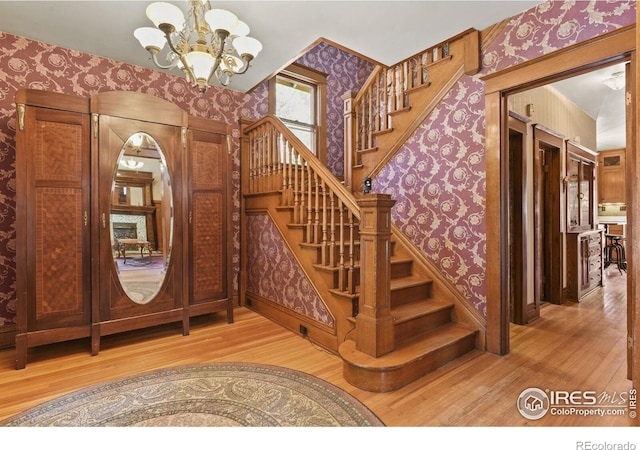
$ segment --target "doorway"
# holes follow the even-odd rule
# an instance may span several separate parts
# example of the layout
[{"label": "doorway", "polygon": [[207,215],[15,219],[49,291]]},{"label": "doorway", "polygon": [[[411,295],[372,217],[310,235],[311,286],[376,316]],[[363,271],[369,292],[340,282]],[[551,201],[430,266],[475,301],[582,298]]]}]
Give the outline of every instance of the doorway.
[{"label": "doorway", "polygon": [[[629,86],[631,91],[630,99],[635,99],[635,28],[628,27],[591,40],[588,46],[584,43],[564,49],[509,70],[484,76],[487,135],[487,180],[509,180],[508,135],[507,119],[509,108],[507,99],[509,95],[542,86],[551,82],[583,74],[607,66],[627,61],[632,61]],[[500,264],[487,266],[487,320],[488,324],[487,351],[498,354],[509,353],[509,327],[510,313],[509,308],[512,292],[513,279],[518,279],[511,273],[513,251],[510,247],[511,212],[508,183],[487,184],[487,260],[499,260]],[[636,327],[634,316],[628,313],[630,337]],[[635,163],[635,144],[631,143],[626,152]],[[627,128],[627,136],[634,136],[635,122],[631,121]],[[635,292],[634,276],[628,276],[629,292]],[[627,258],[633,263],[635,250],[631,248]],[[635,112],[635,102],[631,101],[627,108]],[[635,192],[626,200],[630,205],[635,199]],[[636,304],[629,304],[629,310],[633,311]],[[628,303],[634,303],[633,296],[629,296]],[[628,233],[633,234],[633,228],[629,226]],[[633,267],[629,264],[629,272],[633,273]],[[627,115],[635,120],[635,114]]]}]

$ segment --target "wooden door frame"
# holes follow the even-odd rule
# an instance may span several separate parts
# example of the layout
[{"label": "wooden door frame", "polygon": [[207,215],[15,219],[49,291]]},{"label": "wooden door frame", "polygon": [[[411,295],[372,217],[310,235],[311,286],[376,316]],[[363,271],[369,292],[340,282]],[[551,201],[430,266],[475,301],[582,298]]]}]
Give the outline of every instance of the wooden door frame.
[{"label": "wooden door frame", "polygon": [[563,301],[562,270],[564,262],[562,249],[562,213],[564,209],[560,194],[561,158],[564,137],[537,124],[533,129],[533,166],[534,242],[534,301],[539,309],[541,297],[550,303],[561,304]]},{"label": "wooden door frame", "polygon": [[[487,337],[486,341],[487,351],[497,354],[509,353],[509,280],[510,276],[508,191],[509,167],[505,162],[508,149],[508,95],[541,86],[551,82],[589,72],[597,68],[631,60],[635,62],[631,68],[632,78],[630,99],[634,99],[637,86],[635,54],[636,44],[636,28],[633,24],[614,31],[483,77],[485,82],[486,160],[487,261],[500,261],[500,264],[487,264],[486,280],[487,284]],[[640,196],[634,192],[629,185],[639,181],[640,171],[636,170],[636,153],[635,130],[640,126],[638,116],[635,112],[637,102],[631,100],[632,118],[628,127],[627,160],[631,163],[627,166],[628,184],[627,191],[628,217],[628,296],[631,302],[640,292],[637,284],[638,272],[635,262],[640,256],[637,243],[639,239],[637,227],[633,226],[640,217]],[[629,330],[633,330],[633,349],[637,348],[638,328],[635,318],[635,303],[630,309]],[[631,363],[634,373],[638,373],[639,359],[634,349]],[[634,388],[637,382],[633,378]]]},{"label": "wooden door frame", "polygon": [[534,309],[532,318],[530,308],[528,304],[527,285],[527,242],[526,207],[527,177],[526,164],[528,148],[526,144],[528,136],[527,127],[529,119],[519,116],[513,112],[509,112],[508,124],[509,130],[509,149],[505,163],[509,166],[509,205],[510,217],[509,222],[511,237],[509,242],[510,248],[510,256],[513,267],[510,273],[509,288],[510,321],[517,324],[525,324],[537,316]]}]

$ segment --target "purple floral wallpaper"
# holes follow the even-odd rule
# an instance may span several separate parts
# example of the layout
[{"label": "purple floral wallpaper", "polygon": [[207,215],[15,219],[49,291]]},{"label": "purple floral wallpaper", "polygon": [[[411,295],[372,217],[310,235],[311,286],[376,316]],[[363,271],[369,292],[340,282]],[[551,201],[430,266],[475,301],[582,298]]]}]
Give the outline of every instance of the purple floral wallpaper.
[{"label": "purple floral wallpaper", "polygon": [[[247,95],[226,89],[211,87],[202,95],[190,86],[184,78],[67,49],[9,34],[0,32],[0,326],[14,323],[16,305],[15,252],[15,92],[22,88],[38,89],[81,96],[89,96],[98,92],[118,90],[143,92],[173,102],[192,115],[223,121],[234,126],[234,137],[238,138],[237,115]],[[239,141],[235,138],[233,150],[235,162],[232,175],[234,182],[234,201],[237,212],[239,205]],[[236,278],[239,266],[239,216],[236,211],[234,215],[234,255]]]},{"label": "purple floral wallpaper", "polygon": [[485,267],[489,263],[486,259],[485,176],[485,161],[484,84],[479,77],[635,22],[635,1],[552,1],[543,3],[511,19],[499,35],[482,52],[483,67],[480,74],[474,77],[464,76],[374,180],[374,191],[391,194],[397,201],[392,213],[394,221],[477,309],[484,315],[486,311]]},{"label": "purple floral wallpaper", "polygon": [[[393,211],[394,219],[399,226],[462,293],[484,314],[486,303],[484,272],[486,265],[485,232],[484,86],[479,77],[635,22],[636,3],[630,0],[583,1],[566,0],[545,2],[511,19],[500,33],[482,52],[483,69],[480,75],[461,79],[373,182],[375,191],[391,193],[397,201]],[[211,87],[201,96],[182,78],[0,32],[0,329],[15,322],[15,90],[25,87],[85,96],[104,91],[127,90],[149,93],[173,102],[193,115],[220,120],[232,125],[234,140],[234,259],[236,278],[239,264],[239,155],[237,119],[241,116],[257,119],[267,113],[267,85],[260,85],[249,94]],[[343,128],[341,95],[348,90],[358,90],[374,66],[368,61],[323,42],[301,57],[298,62],[328,74],[328,166],[337,176],[343,172],[342,153]],[[286,260],[285,269],[266,260],[269,271],[262,270],[259,277],[252,276],[251,287],[257,294],[287,282],[288,290],[308,293],[310,301],[303,304],[286,295],[272,297],[317,320],[329,323],[332,319],[293,259],[286,258],[286,246],[269,223],[256,216],[251,224],[253,235],[262,238],[248,240],[254,255],[271,256],[268,249]],[[269,274],[268,281],[262,282],[264,272]]]},{"label": "purple floral wallpaper", "polygon": [[[341,96],[350,91],[358,91],[375,67],[373,63],[360,57],[322,41],[299,58],[296,62],[301,65],[314,69],[327,74],[327,166],[335,176],[342,176],[344,172],[344,101]],[[268,113],[268,85],[265,83],[251,93],[251,97],[243,109],[242,115],[256,120]]]},{"label": "purple floral wallpaper", "polygon": [[608,0],[604,1],[547,1],[511,19],[508,25],[482,53],[483,64],[482,74],[488,74],[517,64],[619,28],[635,22],[636,2],[632,0]]},{"label": "purple floral wallpaper", "polygon": [[484,115],[484,98],[481,84],[466,76],[461,80],[404,145],[398,153],[374,180],[374,190],[390,194],[397,201],[392,211],[394,223],[437,265],[467,298],[484,301],[485,260],[486,249],[485,244]]},{"label": "purple floral wallpaper", "polygon": [[333,326],[334,320],[325,304],[314,289],[312,284],[289,249],[276,227],[268,215],[248,215],[246,227],[248,239],[247,246],[247,290],[271,301],[326,325]]},{"label": "purple floral wallpaper", "polygon": [[327,43],[322,42],[298,59],[296,63],[327,73],[327,167],[335,176],[342,176],[344,172],[344,101],[341,96],[350,91],[358,91],[376,66],[370,62]]}]

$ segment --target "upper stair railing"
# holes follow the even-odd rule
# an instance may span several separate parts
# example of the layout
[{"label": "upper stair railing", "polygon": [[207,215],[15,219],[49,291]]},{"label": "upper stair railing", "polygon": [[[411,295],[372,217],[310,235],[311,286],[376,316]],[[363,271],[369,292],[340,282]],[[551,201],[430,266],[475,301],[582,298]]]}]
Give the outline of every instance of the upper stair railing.
[{"label": "upper stair railing", "polygon": [[477,73],[480,66],[479,34],[476,30],[470,29],[439,44],[412,56],[390,67],[378,66],[371,74],[361,89],[357,94],[349,92],[344,95],[345,108],[345,184],[353,189],[351,181],[352,168],[362,166],[362,152],[377,150],[375,137],[393,131],[392,119],[393,115],[411,108],[409,97],[411,93],[432,84],[431,69],[437,64],[442,64],[453,59],[452,48],[460,48],[458,58],[464,67],[464,73],[470,74]]},{"label": "upper stair railing", "polygon": [[282,195],[282,206],[292,208],[292,225],[303,229],[303,244],[318,246],[320,250],[319,264],[338,273],[337,290],[349,294],[356,294],[358,279],[356,271],[359,261],[359,233],[360,211],[354,197],[314,154],[276,116],[267,116],[244,128],[244,137],[249,152],[243,155],[243,190],[246,196],[280,191]]}]

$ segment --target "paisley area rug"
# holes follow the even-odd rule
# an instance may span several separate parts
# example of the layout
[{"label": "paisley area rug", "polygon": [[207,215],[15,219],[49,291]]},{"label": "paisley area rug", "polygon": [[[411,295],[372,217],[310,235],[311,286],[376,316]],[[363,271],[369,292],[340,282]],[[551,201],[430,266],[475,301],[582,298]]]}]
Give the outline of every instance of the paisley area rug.
[{"label": "paisley area rug", "polygon": [[290,369],[268,365],[241,363],[211,363],[162,369],[93,386],[62,396],[0,422],[0,426],[54,427],[137,426],[187,427],[192,426],[306,427],[319,426],[330,427],[341,426],[356,427],[385,425],[368,408],[347,392],[316,377]]}]

